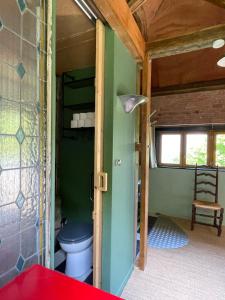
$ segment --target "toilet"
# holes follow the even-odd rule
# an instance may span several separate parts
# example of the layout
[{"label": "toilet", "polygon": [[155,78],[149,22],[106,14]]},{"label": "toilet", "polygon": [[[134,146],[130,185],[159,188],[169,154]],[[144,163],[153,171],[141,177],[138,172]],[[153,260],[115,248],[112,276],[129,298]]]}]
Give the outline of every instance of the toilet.
[{"label": "toilet", "polygon": [[57,237],[57,239],[62,249],[66,254],[66,265],[65,274],[71,277],[80,281],[85,281],[92,271],[93,259],[92,251],[93,253],[93,226],[92,224],[76,222],[72,221],[68,221],[61,229]]}]

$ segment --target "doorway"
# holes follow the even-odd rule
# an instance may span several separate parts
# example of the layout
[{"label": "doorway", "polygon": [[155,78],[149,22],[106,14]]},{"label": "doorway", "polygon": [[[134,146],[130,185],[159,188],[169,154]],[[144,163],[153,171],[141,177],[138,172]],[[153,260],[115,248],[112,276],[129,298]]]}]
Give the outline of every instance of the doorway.
[{"label": "doorway", "polygon": [[[55,213],[55,268],[60,271],[70,276],[98,287],[101,285],[101,210],[102,192],[107,190],[107,177],[102,168],[103,123],[104,53],[104,27],[101,21],[89,19],[75,2],[71,0],[57,0],[57,6],[56,29],[57,27],[56,49],[57,98],[56,103],[57,108],[56,135],[56,190]],[[74,257],[74,265],[78,265],[83,259],[83,266],[86,265],[85,272],[70,269],[67,248],[63,246],[64,242],[70,243],[75,242],[87,242],[84,255],[78,258]],[[66,242],[65,237],[68,227],[72,235]]]}]

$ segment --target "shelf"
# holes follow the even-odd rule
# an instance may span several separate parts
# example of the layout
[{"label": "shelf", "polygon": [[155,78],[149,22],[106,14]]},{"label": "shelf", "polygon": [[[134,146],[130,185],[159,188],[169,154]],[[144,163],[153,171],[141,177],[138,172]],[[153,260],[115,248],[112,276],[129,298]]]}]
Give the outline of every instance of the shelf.
[{"label": "shelf", "polygon": [[73,89],[77,89],[86,87],[91,86],[93,86],[94,88],[95,77],[89,77],[91,78],[87,78],[79,80],[73,80],[65,82],[64,81],[64,85]]},{"label": "shelf", "polygon": [[90,110],[91,112],[95,110],[95,102],[90,102],[88,103],[74,104],[68,105],[64,105],[63,107],[64,109],[77,110]]},{"label": "shelf", "polygon": [[68,131],[85,131],[96,128],[94,127],[82,127],[78,128],[63,128],[63,130]]}]

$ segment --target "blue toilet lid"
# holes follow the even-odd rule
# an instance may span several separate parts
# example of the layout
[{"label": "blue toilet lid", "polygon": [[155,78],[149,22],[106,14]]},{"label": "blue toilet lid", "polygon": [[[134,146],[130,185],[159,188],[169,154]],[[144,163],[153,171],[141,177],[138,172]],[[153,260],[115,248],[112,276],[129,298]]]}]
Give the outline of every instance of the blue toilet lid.
[{"label": "blue toilet lid", "polygon": [[57,237],[57,239],[59,242],[68,243],[78,243],[88,239],[89,238],[93,235],[93,225],[89,223],[83,223],[72,221],[70,221],[62,227]]}]

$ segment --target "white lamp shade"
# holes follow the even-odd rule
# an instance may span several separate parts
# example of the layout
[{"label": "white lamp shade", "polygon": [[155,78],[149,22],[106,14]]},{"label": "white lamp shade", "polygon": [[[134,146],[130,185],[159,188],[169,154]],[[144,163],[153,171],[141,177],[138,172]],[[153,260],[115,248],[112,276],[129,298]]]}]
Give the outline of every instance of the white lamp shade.
[{"label": "white lamp shade", "polygon": [[221,67],[225,67],[225,56],[222,57],[222,59],[221,57],[217,63],[217,65]]},{"label": "white lamp shade", "polygon": [[222,48],[225,44],[225,43],[224,39],[218,39],[214,41],[213,44],[213,48],[216,49]]},{"label": "white lamp shade", "polygon": [[120,95],[119,98],[121,102],[125,112],[128,113],[129,113],[133,112],[135,108],[139,105],[147,102],[148,100],[148,98],[142,95]]}]

